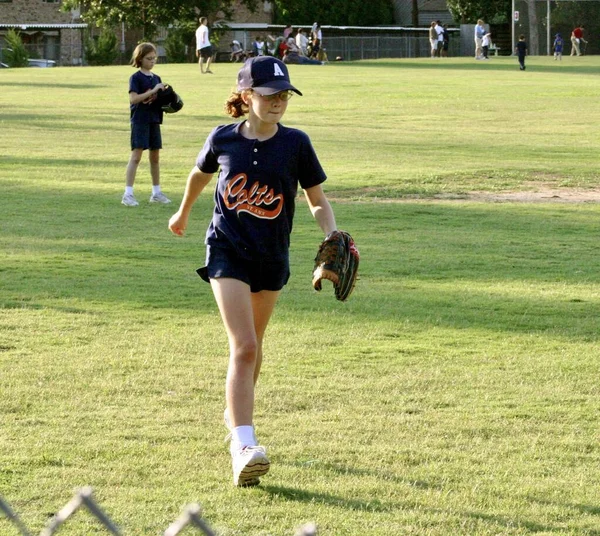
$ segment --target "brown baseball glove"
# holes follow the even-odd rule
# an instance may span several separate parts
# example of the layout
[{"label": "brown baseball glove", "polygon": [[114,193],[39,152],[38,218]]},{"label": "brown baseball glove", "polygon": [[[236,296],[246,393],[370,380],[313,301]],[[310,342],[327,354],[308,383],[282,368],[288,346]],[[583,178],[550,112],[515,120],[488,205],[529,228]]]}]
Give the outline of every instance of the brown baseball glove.
[{"label": "brown baseball glove", "polygon": [[320,291],[322,287],[322,279],[333,281],[336,298],[341,301],[345,301],[354,289],[357,277],[360,255],[350,234],[344,231],[332,231],[320,245],[315,261],[312,284],[315,290]]}]

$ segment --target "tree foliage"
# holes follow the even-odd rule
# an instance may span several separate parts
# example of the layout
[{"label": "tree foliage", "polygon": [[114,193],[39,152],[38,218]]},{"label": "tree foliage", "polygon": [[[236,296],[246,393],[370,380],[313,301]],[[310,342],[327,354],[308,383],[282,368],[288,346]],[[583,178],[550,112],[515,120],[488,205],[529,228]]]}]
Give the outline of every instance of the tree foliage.
[{"label": "tree foliage", "polygon": [[456,23],[469,24],[475,24],[479,18],[487,22],[505,22],[509,19],[511,7],[511,0],[447,0],[448,7]]},{"label": "tree foliage", "polygon": [[7,33],[5,39],[7,47],[4,51],[3,56],[4,61],[11,67],[27,67],[29,64],[28,59],[30,58],[18,32],[11,28]]},{"label": "tree foliage", "polygon": [[[66,11],[80,7],[83,20],[98,27],[111,27],[124,23],[130,28],[142,28],[144,33],[144,39],[149,40],[154,38],[159,26],[167,26],[190,21],[197,25],[198,17],[202,15],[213,17],[220,12],[227,18],[231,16],[233,0],[86,0],[63,0],[62,9]],[[256,10],[259,0],[241,0],[250,10]]]},{"label": "tree foliage", "polygon": [[275,18],[274,22],[278,24],[309,24],[317,20],[320,24],[333,25],[371,26],[393,24],[393,0],[371,0],[367,3],[363,0],[274,0]]},{"label": "tree foliage", "polygon": [[87,63],[92,66],[105,65],[112,65],[119,55],[117,39],[115,33],[108,28],[104,28],[99,37],[95,39],[88,35],[85,40],[85,55]]}]

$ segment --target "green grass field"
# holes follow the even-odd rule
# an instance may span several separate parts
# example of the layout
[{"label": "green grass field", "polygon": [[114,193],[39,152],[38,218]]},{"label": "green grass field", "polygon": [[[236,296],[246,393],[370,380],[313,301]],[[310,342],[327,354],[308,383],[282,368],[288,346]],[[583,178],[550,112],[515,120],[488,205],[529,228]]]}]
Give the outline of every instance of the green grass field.
[{"label": "green grass field", "polygon": [[[158,65],[154,70],[184,97],[184,110],[164,120],[161,164],[163,189],[175,202],[170,206],[149,206],[150,182],[146,155],[136,178],[137,209],[120,206],[129,146],[127,82],[134,69],[123,67],[2,70],[0,74],[0,250],[0,493],[36,535],[81,486],[92,485],[99,504],[127,535],[160,535],[188,503],[201,502],[204,517],[219,535],[291,536],[299,525],[314,520],[323,536],[470,535],[600,535],[599,331],[600,301],[600,203],[484,202],[470,200],[471,192],[595,191],[598,187],[600,57],[553,59],[530,57],[526,72],[520,72],[515,58],[381,61],[291,67],[292,81],[305,95],[291,100],[284,123],[307,131],[330,178],[326,183],[340,227],[352,233],[362,254],[359,283],[348,303],[337,303],[330,288],[315,294],[310,285],[312,263],[321,235],[300,198],[292,240],[292,277],[283,294],[267,334],[264,365],[257,395],[256,422],[260,441],[268,447],[273,469],[257,489],[234,489],[222,418],[228,342],[209,288],[193,272],[204,260],[203,237],[211,215],[212,187],[199,198],[185,239],[171,236],[166,223],[181,199],[186,178],[209,131],[228,119],[221,110],[240,65],[216,64],[213,77],[201,76],[196,65]],[[106,533],[92,516],[80,511],[59,533],[80,536]],[[0,535],[16,536],[20,533],[0,514]]]}]

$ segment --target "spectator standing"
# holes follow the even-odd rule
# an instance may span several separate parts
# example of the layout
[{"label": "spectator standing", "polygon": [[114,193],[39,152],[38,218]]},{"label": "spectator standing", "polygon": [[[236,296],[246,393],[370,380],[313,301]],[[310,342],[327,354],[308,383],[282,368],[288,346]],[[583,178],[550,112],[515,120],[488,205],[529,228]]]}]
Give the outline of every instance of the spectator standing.
[{"label": "spectator standing", "polygon": [[303,55],[308,57],[308,49],[307,51],[308,43],[308,39],[304,29],[300,28],[297,32],[295,40],[296,44],[301,51]]},{"label": "spectator standing", "polygon": [[288,38],[293,34],[293,30],[292,26],[293,25],[287,24],[283,31],[283,38],[287,41]]},{"label": "spectator standing", "polygon": [[474,36],[475,42],[475,59],[480,60],[483,56],[482,45],[482,41],[486,31],[483,20],[479,19],[475,28],[475,32]]},{"label": "spectator standing", "polygon": [[578,55],[576,56],[581,56],[581,50],[580,46],[581,42],[586,43],[588,42],[583,38],[585,27],[582,25],[573,30],[571,35],[571,39],[572,47],[570,55],[573,56]]},{"label": "spectator standing", "polygon": [[261,36],[257,36],[253,44],[253,56],[264,56],[266,52],[266,46],[264,40]]},{"label": "spectator standing", "polygon": [[322,46],[322,33],[320,25],[318,22],[315,22],[312,27],[311,32],[311,57],[318,59],[320,55]]},{"label": "spectator standing", "polygon": [[448,57],[449,45],[450,34],[446,23],[443,26],[443,40],[442,57]]},{"label": "spectator standing", "polygon": [[554,59],[557,60],[562,60],[562,56],[564,44],[564,41],[560,33],[555,34],[555,39],[553,43],[554,55]]},{"label": "spectator standing", "polygon": [[433,20],[430,25],[429,32],[429,37],[431,52],[431,58],[435,58],[437,55],[437,45],[438,47],[437,33],[435,28],[437,23]]},{"label": "spectator standing", "polygon": [[212,48],[209,37],[208,21],[207,17],[200,17],[199,21],[200,25],[196,31],[196,55],[197,55],[200,68],[202,74],[212,74],[210,67],[212,59]]},{"label": "spectator standing", "polygon": [[519,40],[515,48],[515,52],[518,56],[518,60],[520,65],[520,70],[525,70],[525,58],[527,54],[527,44],[525,40],[525,37],[522,33],[519,37]]},{"label": "spectator standing", "polygon": [[443,28],[440,21],[438,21],[440,20],[436,21],[435,29],[437,36],[437,46],[436,53],[437,57],[441,57],[441,55],[443,47],[443,39],[444,41],[443,32]]}]

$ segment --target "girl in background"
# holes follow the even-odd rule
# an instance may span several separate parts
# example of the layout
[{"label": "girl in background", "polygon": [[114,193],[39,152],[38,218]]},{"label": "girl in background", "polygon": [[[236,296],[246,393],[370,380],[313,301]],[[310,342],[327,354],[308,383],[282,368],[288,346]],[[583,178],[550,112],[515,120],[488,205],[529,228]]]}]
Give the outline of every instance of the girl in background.
[{"label": "girl in background", "polygon": [[131,153],[126,172],[126,185],[124,194],[122,198],[122,204],[126,206],[138,206],[139,204],[134,195],[134,183],[138,167],[144,150],[148,148],[152,183],[152,194],[149,200],[152,203],[170,204],[170,200],[161,192],[160,181],[159,152],[162,147],[162,142],[160,126],[163,119],[163,112],[160,106],[155,104],[156,95],[164,86],[159,76],[151,72],[157,60],[157,51],[154,45],[150,43],[140,43],[134,50],[131,61],[132,66],[140,69],[130,77],[129,84],[130,117],[131,127]]}]

